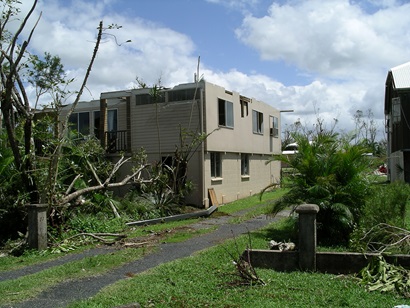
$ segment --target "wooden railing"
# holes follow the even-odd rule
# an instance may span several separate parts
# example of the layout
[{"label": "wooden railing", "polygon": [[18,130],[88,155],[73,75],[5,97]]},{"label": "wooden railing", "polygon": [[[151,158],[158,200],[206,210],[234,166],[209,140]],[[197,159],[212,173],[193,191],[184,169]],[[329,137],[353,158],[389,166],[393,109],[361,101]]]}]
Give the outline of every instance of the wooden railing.
[{"label": "wooden railing", "polygon": [[106,148],[106,152],[111,153],[123,152],[127,152],[129,149],[128,150],[127,131],[125,130],[121,130],[119,131],[115,131],[105,132]]}]

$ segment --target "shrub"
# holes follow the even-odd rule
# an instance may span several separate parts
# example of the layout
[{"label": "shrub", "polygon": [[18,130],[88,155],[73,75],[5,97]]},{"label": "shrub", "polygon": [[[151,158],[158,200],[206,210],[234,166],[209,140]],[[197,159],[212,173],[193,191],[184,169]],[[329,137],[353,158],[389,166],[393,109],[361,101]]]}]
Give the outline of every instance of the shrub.
[{"label": "shrub", "polygon": [[102,213],[95,215],[89,215],[81,214],[72,218],[67,221],[67,227],[73,234],[80,233],[114,233],[123,231],[125,226],[124,220],[120,218],[116,218],[108,217]]},{"label": "shrub", "polygon": [[298,146],[298,152],[291,156],[281,155],[273,158],[287,164],[293,171],[288,180],[289,192],[279,200],[275,202],[273,212],[276,213],[290,206],[294,208],[303,203],[310,203],[317,204],[320,210],[317,216],[318,230],[318,239],[321,244],[332,245],[348,244],[349,236],[355,224],[359,221],[368,191],[368,183],[362,173],[368,168],[368,161],[364,155],[367,149],[359,145],[353,145],[334,134],[323,134],[317,136],[315,140],[309,141],[305,136],[295,136]]},{"label": "shrub", "polygon": [[373,188],[372,192],[366,202],[360,222],[360,226],[369,229],[374,226],[381,223],[389,224],[398,227],[405,228],[406,208],[407,201],[409,200],[410,194],[410,188],[408,184],[401,182],[394,182],[394,183],[383,185],[378,185]]},{"label": "shrub", "polygon": [[393,182],[395,183],[374,186],[370,195],[366,201],[362,216],[352,235],[351,241],[350,245],[352,249],[359,251],[388,251],[394,253],[408,253],[410,249],[408,241],[403,239],[408,236],[406,229],[406,209],[407,203],[410,197],[410,186],[402,182]]},{"label": "shrub", "polygon": [[14,159],[11,149],[7,145],[7,141],[4,132],[2,132],[0,127],[0,208],[0,245],[2,245],[10,239],[16,239],[19,237],[18,232],[26,233],[27,225],[24,220],[26,215],[24,205],[27,197],[22,190],[21,178],[18,171],[15,166]]}]

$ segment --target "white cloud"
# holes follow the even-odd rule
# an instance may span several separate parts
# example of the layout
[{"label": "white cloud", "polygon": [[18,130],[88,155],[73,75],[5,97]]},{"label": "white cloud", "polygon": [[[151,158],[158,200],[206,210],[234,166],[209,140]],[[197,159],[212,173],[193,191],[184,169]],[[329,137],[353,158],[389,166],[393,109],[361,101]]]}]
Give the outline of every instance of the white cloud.
[{"label": "white cloud", "polygon": [[[273,2],[265,16],[255,17],[249,13],[253,4],[259,4],[260,0],[248,1],[206,0],[226,7],[234,5],[243,12],[248,10],[236,35],[243,43],[257,51],[263,61],[285,61],[300,72],[308,74],[310,81],[305,84],[285,86],[280,80],[280,76],[268,76],[256,72],[248,74],[236,69],[225,71],[210,70],[204,58],[201,64],[201,71],[207,80],[243,94],[266,102],[281,110],[292,109],[296,112],[281,115],[287,124],[301,118],[302,123],[313,123],[317,112],[329,121],[337,117],[340,129],[347,131],[353,129],[352,118],[357,109],[365,111],[371,108],[382,128],[383,118],[384,81],[389,68],[408,61],[410,53],[410,21],[407,17],[410,12],[410,4],[401,5],[393,1],[372,0],[372,13],[367,11],[363,1],[359,1],[360,6],[346,0],[310,1],[293,0],[281,5]],[[121,30],[110,31],[111,35],[105,35],[88,83],[88,88],[92,93],[85,92],[83,99],[98,98],[101,92],[125,89],[135,86],[136,75],[150,85],[161,79],[163,85],[168,86],[192,81],[197,62],[195,39],[165,26],[140,18],[136,14],[132,15],[115,13],[116,1],[86,1],[74,0],[66,4],[51,0],[44,0],[39,3],[37,13],[43,9],[43,14],[30,47],[33,52],[40,54],[47,51],[60,56],[70,76],[76,77],[75,90],[79,86],[92,53],[99,21],[104,19],[105,25],[115,23],[122,26]],[[120,44],[128,40],[132,42]]]},{"label": "white cloud", "polygon": [[380,67],[386,68],[406,60],[410,52],[408,41],[410,34],[410,21],[407,17],[410,13],[410,4],[406,4],[399,7],[395,6],[381,9],[372,15],[367,14],[362,8],[347,1],[333,0],[327,1],[313,0],[311,1],[295,1],[282,5],[273,3],[269,10],[269,14],[260,18],[250,15],[245,18],[242,25],[236,32],[239,39],[251,47],[256,49],[264,60],[283,60],[305,71],[327,78],[343,79],[360,78],[368,78],[368,75],[379,71]]},{"label": "white cloud", "polygon": [[97,30],[100,21],[104,19],[104,28],[113,23],[122,26],[117,30],[105,30],[100,48],[87,85],[90,92],[84,92],[83,100],[99,98],[99,93],[113,90],[117,90],[136,86],[136,76],[142,79],[148,84],[153,84],[161,78],[162,82],[167,85],[191,81],[196,67],[196,57],[191,57],[195,46],[190,38],[182,34],[137,17],[129,17],[112,13],[108,15],[104,10],[110,7],[103,2],[87,2],[77,0],[66,6],[54,1],[44,0],[37,7],[38,11],[44,10],[43,14],[30,46],[31,51],[38,54],[42,54],[46,51],[61,58],[70,77],[76,78],[72,89],[78,89],[84,75],[95,45]]},{"label": "white cloud", "polygon": [[294,0],[281,4],[273,3],[265,16],[255,17],[250,14],[245,17],[241,26],[236,32],[238,39],[258,52],[263,61],[284,61],[301,71],[306,73],[316,81],[303,87],[289,87],[290,92],[281,102],[288,102],[300,115],[310,111],[311,122],[314,117],[312,103],[315,102],[317,108],[331,119],[337,117],[340,125],[348,130],[352,128],[352,115],[359,109],[365,111],[371,109],[380,126],[380,131],[383,131],[384,84],[387,72],[392,67],[410,60],[410,21],[407,17],[410,13],[410,3],[401,4],[396,1],[349,1],[334,0],[324,1],[316,0],[306,1]]}]

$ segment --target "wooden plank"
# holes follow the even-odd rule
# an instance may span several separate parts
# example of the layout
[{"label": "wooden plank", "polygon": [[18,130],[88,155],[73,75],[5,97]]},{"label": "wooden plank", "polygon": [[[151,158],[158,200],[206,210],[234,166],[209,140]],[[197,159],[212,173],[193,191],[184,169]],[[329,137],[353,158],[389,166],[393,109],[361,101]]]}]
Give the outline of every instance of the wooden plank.
[{"label": "wooden plank", "polygon": [[208,191],[209,198],[211,202],[211,205],[214,206],[219,206],[215,191],[214,190],[213,188],[209,188]]}]

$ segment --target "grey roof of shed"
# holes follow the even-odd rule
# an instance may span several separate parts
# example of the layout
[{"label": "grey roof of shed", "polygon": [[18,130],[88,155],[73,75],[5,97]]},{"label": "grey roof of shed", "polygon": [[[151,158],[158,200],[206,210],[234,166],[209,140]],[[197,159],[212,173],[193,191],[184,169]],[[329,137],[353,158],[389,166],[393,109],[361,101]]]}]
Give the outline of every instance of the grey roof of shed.
[{"label": "grey roof of shed", "polygon": [[392,77],[393,75],[394,85],[396,89],[405,89],[410,88],[410,62],[409,62],[402,64],[391,69]]}]

